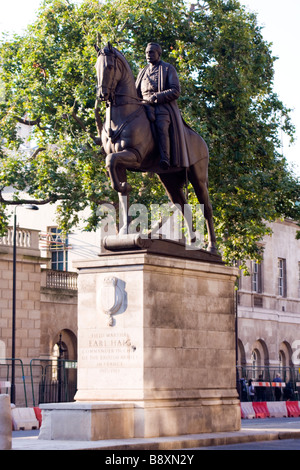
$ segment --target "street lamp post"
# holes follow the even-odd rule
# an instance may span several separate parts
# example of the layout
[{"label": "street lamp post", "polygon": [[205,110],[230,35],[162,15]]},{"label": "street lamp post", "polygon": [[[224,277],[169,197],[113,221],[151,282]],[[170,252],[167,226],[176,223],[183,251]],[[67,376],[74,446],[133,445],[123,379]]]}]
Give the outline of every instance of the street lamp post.
[{"label": "street lamp post", "polygon": [[[13,276],[12,299],[12,352],[11,356],[12,360],[11,383],[11,403],[14,404],[16,395],[15,392],[15,350],[16,328],[16,263],[17,241],[17,217],[16,210],[18,206],[15,206],[14,210],[13,223]],[[26,205],[25,208],[29,210],[38,210],[38,207],[33,205]]]},{"label": "street lamp post", "polygon": [[18,206],[15,206],[14,212],[13,225],[13,279],[12,302],[12,351],[11,355],[12,359],[11,384],[11,403],[15,403],[15,347],[16,325],[16,267],[16,229],[17,221],[16,210]]}]

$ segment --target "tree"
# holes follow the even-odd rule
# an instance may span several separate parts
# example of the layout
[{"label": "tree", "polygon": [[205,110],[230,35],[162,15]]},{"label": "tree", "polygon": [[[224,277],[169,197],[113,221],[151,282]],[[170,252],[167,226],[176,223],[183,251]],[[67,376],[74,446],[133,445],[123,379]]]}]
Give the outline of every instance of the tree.
[{"label": "tree", "polygon": [[[5,87],[5,99],[0,103],[1,137],[3,144],[0,156],[0,189],[12,185],[15,190],[14,196],[17,200],[23,191],[36,200],[50,203],[59,201],[60,226],[67,231],[78,221],[78,212],[88,206],[92,209],[86,226],[92,230],[98,223],[97,208],[102,201],[117,201],[116,195],[108,185],[103,156],[97,133],[94,111],[96,88],[94,44],[98,33],[103,46],[108,40],[124,53],[135,74],[145,64],[144,51],[147,43],[152,39],[162,44],[164,60],[174,64],[179,74],[182,87],[179,105],[186,121],[201,134],[208,144],[211,155],[209,173],[211,198],[213,203],[216,231],[225,261],[260,257],[258,241],[269,231],[268,223],[279,217],[288,217],[300,222],[300,211],[297,199],[299,192],[299,181],[289,170],[285,160],[278,150],[280,146],[278,136],[281,129],[293,139],[294,130],[290,121],[289,112],[273,91],[274,60],[254,14],[248,13],[237,0],[206,0],[189,6],[182,0],[107,0],[101,3],[96,0],[84,0],[79,6],[66,0],[45,0],[34,24],[30,26],[24,36],[3,40],[1,48],[1,80]],[[164,192],[153,175],[131,174],[132,201],[148,204],[165,201]],[[28,156],[20,151],[21,141],[17,134],[17,127],[20,122],[32,125],[31,137],[37,145],[36,153]],[[99,111],[102,120],[105,112],[102,106]],[[190,191],[189,203],[196,202]],[[5,205],[0,207],[4,217]]]}]

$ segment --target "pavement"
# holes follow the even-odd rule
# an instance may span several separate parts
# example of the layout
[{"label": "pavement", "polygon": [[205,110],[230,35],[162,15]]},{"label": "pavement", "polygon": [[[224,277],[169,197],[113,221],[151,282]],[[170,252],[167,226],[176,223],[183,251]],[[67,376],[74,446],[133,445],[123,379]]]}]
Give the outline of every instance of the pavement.
[{"label": "pavement", "polygon": [[235,432],[225,432],[205,434],[196,434],[180,436],[153,438],[144,438],[104,440],[96,441],[60,441],[39,439],[39,430],[27,431],[14,431],[12,439],[12,450],[28,450],[32,451],[37,450],[44,450],[48,451],[55,450],[91,450],[114,451],[138,451],[142,450],[151,451],[183,450],[209,448],[209,447],[244,443],[268,441],[277,441],[295,439],[299,439],[300,444],[300,418],[268,418],[264,419],[256,419],[242,420],[240,430]]}]

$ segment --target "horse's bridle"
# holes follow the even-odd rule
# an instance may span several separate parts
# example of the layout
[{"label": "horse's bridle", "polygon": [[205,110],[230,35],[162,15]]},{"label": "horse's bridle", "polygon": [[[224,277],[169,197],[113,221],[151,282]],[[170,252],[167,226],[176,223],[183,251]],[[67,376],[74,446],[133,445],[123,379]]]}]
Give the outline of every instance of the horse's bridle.
[{"label": "horse's bridle", "polygon": [[[113,131],[111,125],[111,110],[112,106],[123,106],[127,104],[143,105],[146,102],[138,97],[131,96],[127,94],[121,93],[116,93],[116,78],[117,61],[119,60],[123,68],[124,65],[115,52],[111,49],[108,50],[104,48],[98,52],[98,58],[100,55],[105,56],[113,56],[114,60],[113,62],[114,74],[112,81],[111,87],[106,87],[109,92],[109,96],[106,100],[106,105],[109,111],[108,119],[109,121],[109,127],[106,131],[109,137],[114,141],[116,140],[124,128],[134,119],[140,114],[141,108],[131,114],[117,130]],[[124,96],[131,99],[136,101],[133,103],[127,102],[116,104],[115,100],[116,96]],[[97,86],[96,103],[101,99],[99,92],[99,86]]]},{"label": "horse's bridle", "polygon": [[[105,87],[107,88],[109,92],[109,96],[107,100],[105,101],[108,101],[112,103],[115,102],[115,90],[116,84],[114,87],[115,78],[116,76],[117,58],[116,54],[112,51],[108,51],[104,48],[105,49],[100,50],[98,54],[98,58],[100,56],[113,56],[114,61],[113,59],[114,66],[113,64],[114,69],[114,73],[112,83],[110,87]],[[96,96],[98,100],[101,100],[99,89],[100,89],[100,86],[97,86],[97,92]]]},{"label": "horse's bridle", "polygon": [[[113,69],[114,67],[114,73],[112,83],[110,87],[106,87],[109,92],[109,96],[107,100],[106,98],[107,105],[122,106],[129,104],[143,105],[147,103],[141,98],[122,93],[116,93],[116,87],[117,83],[115,83],[116,77],[117,64],[118,59],[122,67],[125,67],[121,61],[114,51],[109,49],[104,48],[98,52],[98,57],[102,55],[103,56],[113,56],[114,62]],[[115,100],[116,96],[124,96],[131,99],[136,101],[133,104],[128,102],[117,104]],[[97,91],[96,96],[97,100],[103,101],[99,94],[99,86],[96,87]]]}]

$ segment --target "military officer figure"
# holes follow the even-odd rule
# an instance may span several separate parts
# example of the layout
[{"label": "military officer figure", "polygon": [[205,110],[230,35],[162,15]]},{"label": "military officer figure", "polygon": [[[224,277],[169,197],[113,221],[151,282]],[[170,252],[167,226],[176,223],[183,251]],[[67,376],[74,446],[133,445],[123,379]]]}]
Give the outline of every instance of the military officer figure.
[{"label": "military officer figure", "polygon": [[154,107],[155,115],[155,120],[160,156],[160,166],[163,170],[167,170],[170,166],[185,167],[189,166],[187,148],[185,139],[184,124],[176,101],[180,95],[180,86],[177,72],[173,66],[161,60],[162,49],[158,43],[148,43],[146,50],[146,59],[148,64],[139,74],[136,81],[136,86],[139,96],[150,105]]}]

